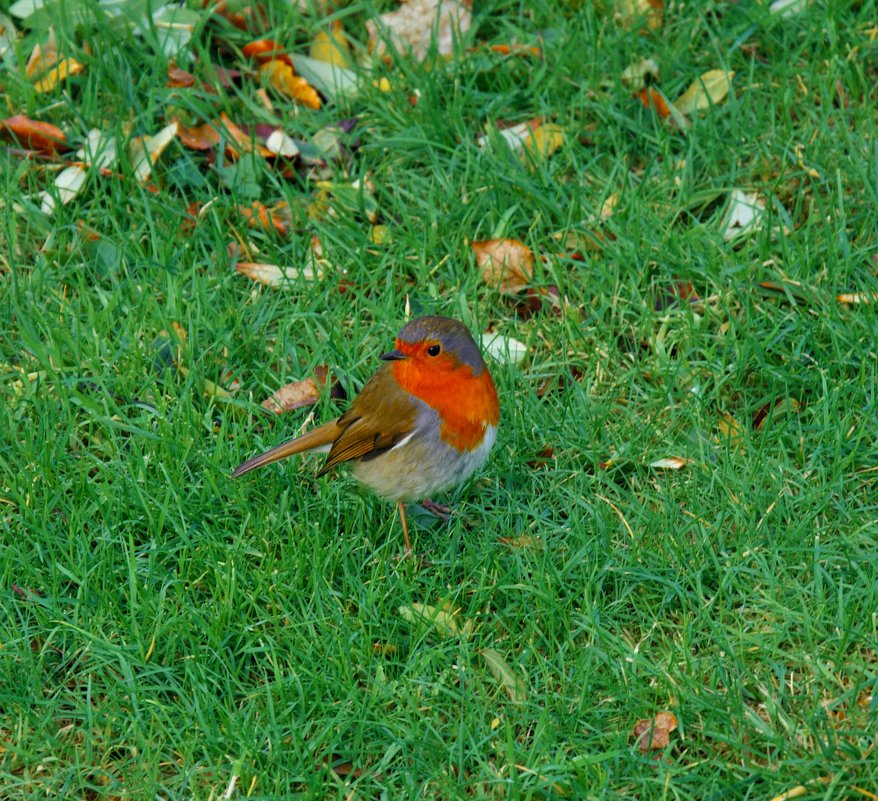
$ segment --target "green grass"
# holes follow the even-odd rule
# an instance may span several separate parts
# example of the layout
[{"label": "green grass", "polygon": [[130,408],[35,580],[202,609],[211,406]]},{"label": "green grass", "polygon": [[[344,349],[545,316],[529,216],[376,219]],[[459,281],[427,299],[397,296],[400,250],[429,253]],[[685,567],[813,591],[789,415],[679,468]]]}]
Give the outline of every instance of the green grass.
[{"label": "green grass", "polygon": [[[389,94],[370,88],[315,112],[274,101],[290,132],[305,140],[336,119],[356,115],[359,147],[331,176],[339,182],[368,178],[393,242],[376,247],[361,207],[297,224],[287,238],[247,230],[236,208],[252,196],[226,188],[199,155],[174,142],[155,168],[155,195],[128,178],[91,179],[82,195],[47,219],[32,197],[54,179],[43,165],[3,152],[0,264],[0,798],[217,799],[232,788],[230,798],[567,798],[769,799],[803,784],[802,799],[874,799],[878,791],[878,403],[877,306],[840,304],[838,292],[878,292],[878,180],[875,3],[814,4],[795,18],[769,16],[765,2],[672,4],[661,31],[646,36],[585,4],[477,2],[474,41],[544,43],[545,61],[467,52],[429,72],[397,59]],[[360,489],[344,472],[317,481],[315,459],[295,459],[232,483],[227,475],[241,460],[297,431],[306,412],[269,418],[257,404],[280,386],[326,363],[353,395],[404,322],[407,298],[415,312],[443,312],[525,342],[529,355],[520,365],[491,364],[503,407],[499,439],[487,467],[450,499],[459,510],[446,525],[415,514],[414,543],[426,563],[400,560],[402,534],[393,507]],[[98,23],[77,28],[60,21],[59,46],[87,62],[86,72],[44,96],[14,70],[1,73],[8,109],[63,126],[73,141],[95,126],[121,137],[157,131],[177,110],[190,122],[226,112],[240,123],[265,118],[248,83],[229,96],[165,89],[166,59]],[[557,287],[565,306],[519,319],[514,302],[483,285],[467,242],[497,235],[519,237],[539,254],[534,284]],[[734,94],[680,132],[640,105],[619,78],[626,65],[649,55],[661,64],[660,89],[672,100],[708,68],[734,69]],[[301,267],[315,233],[331,266],[324,281],[280,290],[258,286],[232,270],[225,246],[248,236],[267,262]],[[484,124],[540,115],[564,126],[567,143],[533,170],[503,148],[474,145]],[[718,232],[724,196],[734,187],[761,190],[770,200],[771,224],[733,247]],[[580,261],[561,257],[553,232],[579,230],[613,192],[620,196],[601,243]],[[251,181],[263,202],[309,203],[317,192],[313,178],[287,182],[258,161]],[[404,619],[400,606],[448,603],[474,628],[467,638]],[[271,35],[306,48],[320,21],[277,5],[270,7]],[[680,720],[667,749],[642,755],[631,730],[664,709]],[[526,700],[513,704],[478,652],[496,649],[525,684]],[[196,34],[192,51],[216,62],[218,36],[242,46],[250,37],[211,22]],[[341,15],[358,37],[370,8],[355,1]],[[180,233],[188,204],[213,200],[192,232]],[[662,302],[676,281],[690,281],[700,300]],[[229,373],[242,383],[231,401],[209,391]],[[168,334],[176,323],[187,335],[177,370]],[[659,471],[648,464],[671,455],[691,460],[681,471]],[[326,394],[314,411],[323,420],[346,408]],[[22,60],[46,33],[35,29],[19,41]],[[718,432],[723,413],[741,427],[733,442]],[[781,403],[764,426],[753,425],[760,408]],[[546,445],[554,450],[541,469],[531,463]],[[791,280],[787,294],[757,287]]]}]

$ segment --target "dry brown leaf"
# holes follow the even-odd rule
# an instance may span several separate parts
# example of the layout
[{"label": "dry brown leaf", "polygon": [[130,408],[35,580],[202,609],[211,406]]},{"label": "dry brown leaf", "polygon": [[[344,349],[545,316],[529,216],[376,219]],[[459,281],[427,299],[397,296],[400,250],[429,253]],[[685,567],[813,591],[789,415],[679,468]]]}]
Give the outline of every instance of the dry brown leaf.
[{"label": "dry brown leaf", "polygon": [[207,122],[200,125],[191,127],[178,123],[177,134],[179,139],[184,146],[196,150],[206,150],[219,144],[221,136],[213,123]]},{"label": "dry brown leaf", "polygon": [[674,103],[676,107],[681,113],[686,114],[706,109],[721,102],[729,93],[734,72],[720,69],[715,69],[706,72],[697,79],[692,84]]},{"label": "dry brown leaf", "polygon": [[481,270],[481,277],[490,287],[507,294],[516,294],[530,284],[534,269],[534,258],[530,248],[518,240],[502,238],[475,242],[470,243],[476,257],[477,264]]},{"label": "dry brown leaf", "polygon": [[188,72],[175,66],[172,62],[168,66],[166,88],[188,88],[193,86],[196,80],[195,76]]},{"label": "dry brown leaf", "polygon": [[50,155],[69,150],[65,135],[60,129],[53,125],[31,119],[23,115],[17,115],[0,121],[0,132],[6,136],[10,135],[28,148]]},{"label": "dry brown leaf", "polygon": [[660,750],[666,748],[669,744],[669,734],[678,727],[678,720],[671,712],[659,712],[653,720],[646,719],[638,720],[634,727],[634,734],[637,738],[637,744],[643,754],[651,750]]},{"label": "dry brown leaf", "polygon": [[327,369],[323,368],[322,373],[315,369],[315,376],[310,376],[302,380],[289,383],[276,391],[268,398],[260,404],[267,410],[278,414],[313,405],[319,401],[320,389],[326,383]]},{"label": "dry brown leaf", "polygon": [[420,62],[427,56],[435,30],[438,54],[446,56],[452,54],[455,37],[466,32],[471,26],[471,0],[407,0],[397,10],[380,15],[377,20],[367,20],[366,25],[368,32],[370,49],[381,57],[386,51],[385,39],[389,39],[398,50],[410,49],[415,58]]}]

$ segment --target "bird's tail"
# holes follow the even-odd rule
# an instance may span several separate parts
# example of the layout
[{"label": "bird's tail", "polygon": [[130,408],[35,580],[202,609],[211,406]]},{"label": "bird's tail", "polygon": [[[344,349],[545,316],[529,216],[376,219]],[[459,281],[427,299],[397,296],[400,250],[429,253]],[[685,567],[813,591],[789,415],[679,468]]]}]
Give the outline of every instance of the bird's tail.
[{"label": "bird's tail", "polygon": [[231,474],[232,478],[236,478],[252,470],[283,459],[289,456],[310,451],[328,450],[339,435],[340,431],[337,421],[330,421],[300,436],[282,443],[244,462],[235,468]]}]

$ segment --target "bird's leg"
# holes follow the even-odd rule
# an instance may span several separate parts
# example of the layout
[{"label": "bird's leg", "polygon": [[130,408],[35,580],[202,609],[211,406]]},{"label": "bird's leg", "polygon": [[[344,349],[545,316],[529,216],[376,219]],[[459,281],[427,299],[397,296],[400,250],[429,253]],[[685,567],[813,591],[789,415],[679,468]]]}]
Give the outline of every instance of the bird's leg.
[{"label": "bird's leg", "polygon": [[403,531],[406,549],[405,555],[409,557],[412,553],[411,543],[409,538],[405,507],[402,501],[400,499],[397,504],[399,510]]},{"label": "bird's leg", "polygon": [[423,499],[420,504],[423,508],[446,522],[454,510],[452,507],[438,504],[429,499]]}]

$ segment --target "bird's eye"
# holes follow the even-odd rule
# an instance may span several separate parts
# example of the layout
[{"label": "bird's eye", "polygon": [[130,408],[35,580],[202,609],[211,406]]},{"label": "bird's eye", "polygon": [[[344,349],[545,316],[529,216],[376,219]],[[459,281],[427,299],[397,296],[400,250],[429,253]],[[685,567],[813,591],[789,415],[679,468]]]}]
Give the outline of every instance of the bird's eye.
[{"label": "bird's eye", "polygon": [[439,344],[435,344],[427,348],[427,354],[434,357],[438,356],[441,351],[441,347]]}]

